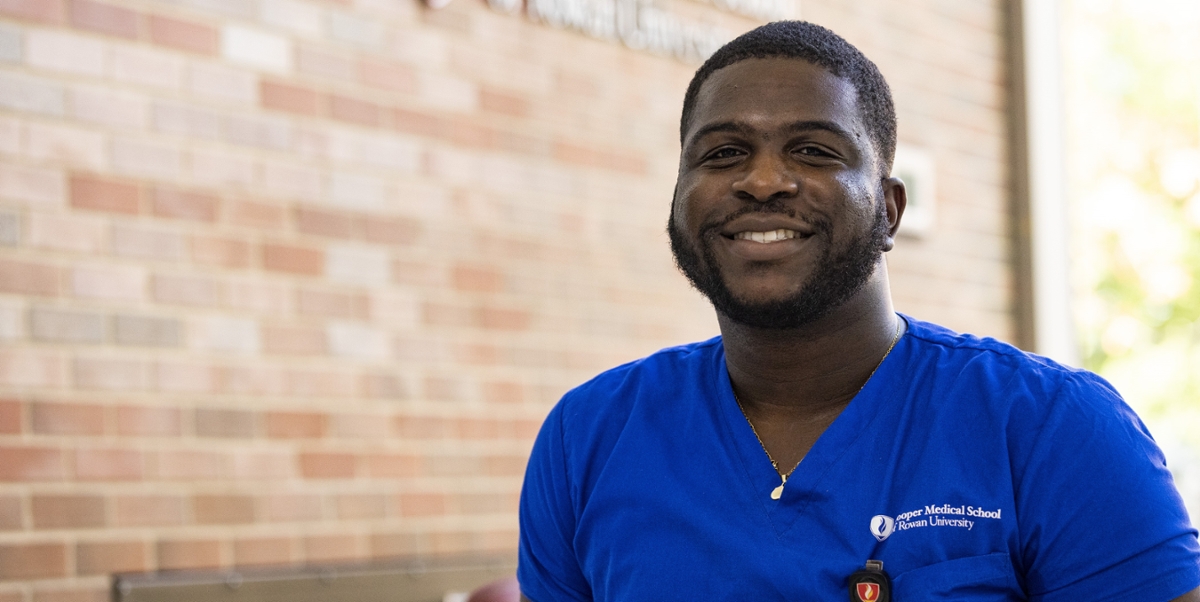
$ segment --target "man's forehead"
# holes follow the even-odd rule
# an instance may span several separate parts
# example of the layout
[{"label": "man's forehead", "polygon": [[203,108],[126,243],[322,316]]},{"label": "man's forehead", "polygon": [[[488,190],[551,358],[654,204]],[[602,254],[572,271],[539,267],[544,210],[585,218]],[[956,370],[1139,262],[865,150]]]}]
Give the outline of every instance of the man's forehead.
[{"label": "man's forehead", "polygon": [[863,126],[857,107],[857,97],[854,86],[848,79],[835,75],[828,69],[799,58],[748,58],[714,71],[702,84],[697,95],[695,108],[688,127],[689,133],[711,120],[721,120],[778,116],[782,118],[805,115],[811,118],[840,121],[849,130],[863,131]]}]

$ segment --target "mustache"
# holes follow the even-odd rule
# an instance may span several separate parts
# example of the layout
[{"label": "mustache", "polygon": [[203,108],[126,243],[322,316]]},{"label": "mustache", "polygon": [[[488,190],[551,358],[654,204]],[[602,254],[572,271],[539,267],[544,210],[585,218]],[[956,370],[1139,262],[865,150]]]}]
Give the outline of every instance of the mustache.
[{"label": "mustache", "polygon": [[797,219],[809,224],[818,232],[828,232],[829,225],[827,221],[822,219],[805,219],[799,216],[791,207],[779,200],[771,200],[764,203],[745,206],[717,220],[710,221],[701,225],[699,232],[700,238],[706,238],[723,229],[729,223],[746,215],[757,214],[783,215],[793,219]]}]

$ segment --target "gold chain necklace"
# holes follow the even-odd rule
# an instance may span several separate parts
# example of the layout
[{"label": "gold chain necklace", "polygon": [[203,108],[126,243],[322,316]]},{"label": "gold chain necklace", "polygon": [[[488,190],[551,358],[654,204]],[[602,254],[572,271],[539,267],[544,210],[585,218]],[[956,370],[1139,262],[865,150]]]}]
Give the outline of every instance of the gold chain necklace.
[{"label": "gold chain necklace", "polygon": [[[737,393],[733,391],[736,403],[752,431],[775,471],[781,476],[781,483],[773,489],[770,495],[771,499],[776,500],[780,499],[787,481],[802,461],[803,457],[785,474],[780,472],[778,464],[767,449],[752,422],[746,413]],[[855,395],[862,390],[889,355],[898,341],[901,333],[902,319],[897,318],[897,324],[894,336],[887,350]]]}]

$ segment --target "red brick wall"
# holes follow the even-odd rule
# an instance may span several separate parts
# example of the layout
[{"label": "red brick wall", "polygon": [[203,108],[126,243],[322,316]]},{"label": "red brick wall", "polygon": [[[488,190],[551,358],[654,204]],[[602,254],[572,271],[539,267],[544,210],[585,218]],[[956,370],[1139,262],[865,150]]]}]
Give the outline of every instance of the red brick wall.
[{"label": "red brick wall", "polygon": [[[711,311],[673,270],[663,231],[676,166],[678,105],[693,65],[490,11],[480,0],[459,0],[437,13],[405,0],[0,0],[0,602],[103,600],[110,572],[311,562],[465,552],[512,552],[516,539],[515,509],[524,460],[541,418],[563,391],[605,368],[664,346],[715,334]],[[1004,62],[999,2],[804,0],[801,15],[839,30],[878,61],[896,89],[903,141],[930,148],[938,162],[939,223],[925,239],[902,239],[891,260],[899,309],[960,328],[1009,338],[1014,333],[1008,219]],[[674,0],[673,9],[737,32],[755,23],[688,0]]]}]

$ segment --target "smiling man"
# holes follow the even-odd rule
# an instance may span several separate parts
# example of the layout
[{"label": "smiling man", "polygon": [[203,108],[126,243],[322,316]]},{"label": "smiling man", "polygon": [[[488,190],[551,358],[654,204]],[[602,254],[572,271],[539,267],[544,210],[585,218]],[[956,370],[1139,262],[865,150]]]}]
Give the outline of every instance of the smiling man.
[{"label": "smiling man", "polygon": [[523,594],[532,601],[794,600],[911,601],[941,600],[1200,601],[1200,546],[1159,451],[1139,420],[1105,381],[993,340],[962,335],[893,312],[883,254],[891,249],[906,203],[903,183],[889,176],[897,134],[889,89],[874,64],[836,34],[810,23],[781,21],[752,31],[719,50],[697,72],[684,99],[679,175],[668,228],[673,252],[682,271],[716,308],[721,337],[664,351],[604,373],[567,394],[549,415],[535,444],[522,494],[519,580]]}]

